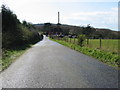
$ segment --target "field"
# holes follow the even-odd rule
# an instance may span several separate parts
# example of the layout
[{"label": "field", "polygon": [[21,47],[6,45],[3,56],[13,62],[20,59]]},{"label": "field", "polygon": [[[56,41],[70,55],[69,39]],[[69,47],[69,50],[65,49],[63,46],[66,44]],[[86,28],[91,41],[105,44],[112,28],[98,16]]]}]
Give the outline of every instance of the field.
[{"label": "field", "polygon": [[101,49],[100,46],[100,40],[98,39],[91,39],[90,38],[88,47],[93,48],[100,48],[101,50],[105,50],[105,51],[118,53],[118,51],[120,47],[118,44],[118,41],[120,40],[114,39],[116,40],[112,39],[102,39],[101,42]]},{"label": "field", "polygon": [[[120,45],[118,45],[118,43],[120,40],[118,39],[101,39],[101,49],[100,46],[100,39],[89,39],[89,44],[87,44],[87,39],[84,43],[84,45],[87,47],[95,49],[99,49],[104,51],[116,53],[120,52]],[[77,39],[71,39],[71,41],[69,37],[68,42],[70,42],[76,44],[77,44]]]}]

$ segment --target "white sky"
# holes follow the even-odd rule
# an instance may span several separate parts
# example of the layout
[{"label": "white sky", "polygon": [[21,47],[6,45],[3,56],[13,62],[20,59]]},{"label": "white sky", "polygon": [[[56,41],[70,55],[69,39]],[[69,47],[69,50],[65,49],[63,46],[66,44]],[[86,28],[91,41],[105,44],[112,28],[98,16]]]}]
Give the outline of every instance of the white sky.
[{"label": "white sky", "polygon": [[91,24],[91,26],[96,27],[103,28],[107,28],[115,30],[118,30],[118,4],[118,0],[114,0],[114,3],[113,0],[3,0],[2,3],[9,7],[18,17],[19,20],[20,18],[20,21],[27,20],[25,21],[31,22],[35,24],[40,23],[47,23],[45,22],[57,23],[57,14],[59,10],[60,12],[60,23],[62,24],[79,25],[77,26]]}]

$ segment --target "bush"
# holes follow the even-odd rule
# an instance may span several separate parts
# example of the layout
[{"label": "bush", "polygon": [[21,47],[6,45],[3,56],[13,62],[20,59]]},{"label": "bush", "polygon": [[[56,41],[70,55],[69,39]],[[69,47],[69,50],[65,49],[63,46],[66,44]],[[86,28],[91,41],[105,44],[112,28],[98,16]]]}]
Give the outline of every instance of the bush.
[{"label": "bush", "polygon": [[84,46],[83,43],[85,41],[86,37],[84,34],[82,34],[78,36],[78,43],[80,46]]}]

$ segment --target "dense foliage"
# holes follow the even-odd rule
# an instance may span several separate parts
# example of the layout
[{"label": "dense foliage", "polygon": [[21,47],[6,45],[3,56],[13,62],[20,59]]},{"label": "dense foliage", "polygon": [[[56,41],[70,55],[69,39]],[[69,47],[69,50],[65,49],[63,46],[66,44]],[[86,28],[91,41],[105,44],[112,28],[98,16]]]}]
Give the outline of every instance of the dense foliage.
[{"label": "dense foliage", "polygon": [[26,45],[35,43],[40,40],[42,39],[42,35],[41,37],[37,31],[36,33],[36,31],[32,24],[28,23],[25,21],[24,20],[22,24],[17,18],[16,14],[15,14],[8,8],[3,5],[2,6],[2,46],[3,50],[6,49],[14,49],[20,47],[26,46]]}]

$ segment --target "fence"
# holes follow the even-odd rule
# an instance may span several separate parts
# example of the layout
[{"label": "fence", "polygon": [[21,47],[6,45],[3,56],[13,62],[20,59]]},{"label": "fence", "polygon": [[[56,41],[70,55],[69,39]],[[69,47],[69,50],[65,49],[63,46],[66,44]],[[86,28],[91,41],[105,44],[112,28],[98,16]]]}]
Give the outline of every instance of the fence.
[{"label": "fence", "polygon": [[[119,51],[120,46],[118,46],[118,41],[120,40],[116,39],[89,39],[87,42],[87,38],[84,42],[84,46],[87,47],[95,49],[98,49],[110,52],[118,53],[120,50]],[[64,38],[60,37],[54,37],[54,39],[61,40],[72,43],[78,45],[78,39],[76,38],[70,38],[67,36],[63,37]]]}]

